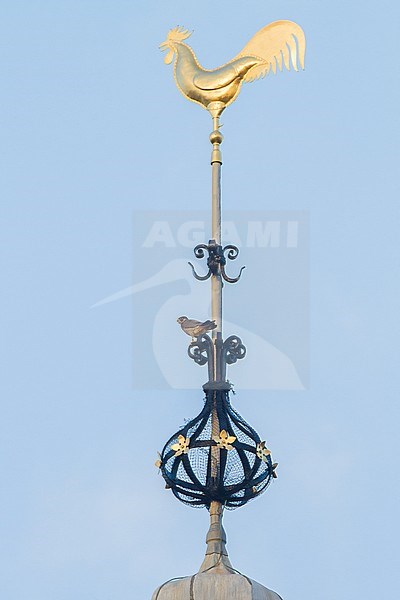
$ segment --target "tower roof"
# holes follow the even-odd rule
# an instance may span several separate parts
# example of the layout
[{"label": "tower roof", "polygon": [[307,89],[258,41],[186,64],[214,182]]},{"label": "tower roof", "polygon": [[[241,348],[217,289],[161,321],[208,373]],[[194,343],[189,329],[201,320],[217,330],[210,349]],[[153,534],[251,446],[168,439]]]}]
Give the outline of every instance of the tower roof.
[{"label": "tower roof", "polygon": [[249,578],[233,568],[230,562],[226,548],[226,535],[222,523],[222,505],[218,502],[212,502],[210,508],[210,527],[206,538],[207,548],[204,560],[198,572],[193,575],[168,581],[160,586],[153,595],[151,600],[282,600],[280,596],[257,582]]}]

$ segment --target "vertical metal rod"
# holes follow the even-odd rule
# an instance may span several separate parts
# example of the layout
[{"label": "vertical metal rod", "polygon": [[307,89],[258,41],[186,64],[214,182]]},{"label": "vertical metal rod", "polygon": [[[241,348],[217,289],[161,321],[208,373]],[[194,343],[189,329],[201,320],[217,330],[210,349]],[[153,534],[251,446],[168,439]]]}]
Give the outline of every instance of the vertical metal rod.
[{"label": "vertical metal rod", "polygon": [[[219,246],[221,243],[221,162],[212,162],[212,237]],[[222,279],[220,273],[211,276],[211,308],[212,318],[217,322],[217,328],[212,331],[212,336],[214,343],[214,353],[215,351],[215,343],[218,333],[222,334]],[[214,367],[216,371],[217,368],[217,358],[215,354]],[[215,371],[215,379],[218,374]]]},{"label": "vertical metal rod", "polygon": [[[214,116],[213,121],[214,129],[210,136],[210,142],[214,145],[211,156],[212,178],[212,237],[219,246],[221,243],[221,177],[222,155],[220,149],[220,144],[222,143],[223,137],[219,130],[219,118]],[[221,275],[219,272],[211,277],[211,308],[212,318],[217,322],[217,328],[212,331],[212,336],[214,343],[214,353],[215,351],[215,341],[219,333],[222,337],[222,289],[223,285]],[[214,368],[216,369],[217,362],[215,355]]]},{"label": "vertical metal rod", "polygon": [[[217,245],[221,245],[221,177],[222,155],[220,150],[220,146],[223,138],[219,130],[219,118],[214,116],[213,121],[214,129],[210,136],[210,142],[214,145],[211,156],[212,178],[212,239],[214,239]],[[216,329],[212,330],[212,335],[214,359],[214,381],[218,380],[220,372],[218,365],[217,347],[216,343],[218,338],[222,340],[222,279],[219,271],[211,276],[211,308],[212,318],[216,321],[217,325]],[[216,447],[211,447],[211,473],[212,477],[217,478],[219,473],[220,453],[220,449]],[[217,398],[217,392],[213,391],[212,430],[212,437],[219,436],[220,430],[216,406]]]}]

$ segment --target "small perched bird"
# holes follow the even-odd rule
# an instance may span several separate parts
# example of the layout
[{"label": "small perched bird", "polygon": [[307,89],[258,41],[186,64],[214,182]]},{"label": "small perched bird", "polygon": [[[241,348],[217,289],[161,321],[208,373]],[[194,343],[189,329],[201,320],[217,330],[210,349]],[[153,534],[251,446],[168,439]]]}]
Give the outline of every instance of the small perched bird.
[{"label": "small perched bird", "polygon": [[184,96],[206,108],[214,116],[219,116],[226,106],[233,102],[239,94],[242,82],[250,82],[271,72],[276,73],[278,68],[282,72],[283,64],[288,71],[292,67],[297,72],[299,64],[304,69],[305,37],[302,28],[295,23],[287,20],[280,20],[269,24],[256,33],[237,56],[225,65],[213,70],[207,70],[201,67],[191,47],[183,42],[192,34],[180,26],[170,30],[165,41],[160,45],[160,49],[167,52],[164,61],[169,65],[175,58],[174,67],[174,75],[177,86]]},{"label": "small perched bird", "polygon": [[182,330],[188,335],[192,337],[192,340],[199,337],[204,334],[211,330],[215,329],[217,326],[215,320],[207,320],[203,322],[197,321],[199,320],[189,319],[185,316],[182,316],[177,319],[177,321],[181,326]]}]

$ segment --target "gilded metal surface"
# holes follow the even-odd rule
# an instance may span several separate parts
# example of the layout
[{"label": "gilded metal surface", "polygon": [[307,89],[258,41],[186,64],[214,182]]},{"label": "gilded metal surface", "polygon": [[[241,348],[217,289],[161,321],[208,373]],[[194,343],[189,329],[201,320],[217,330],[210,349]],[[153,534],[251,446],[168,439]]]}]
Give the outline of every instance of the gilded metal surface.
[{"label": "gilded metal surface", "polygon": [[271,451],[266,447],[266,441],[262,441],[257,444],[256,452],[259,459],[260,458],[263,462],[267,462],[267,457],[271,455]]},{"label": "gilded metal surface", "polygon": [[160,469],[162,465],[162,458],[160,452],[157,452],[158,458],[155,462],[156,463],[154,463],[157,468]]},{"label": "gilded metal surface", "polygon": [[204,69],[199,63],[191,47],[183,42],[192,34],[180,26],[170,30],[165,41],[160,45],[160,49],[167,52],[164,60],[166,64],[174,63],[174,75],[177,87],[186,98],[206,108],[214,119],[218,119],[223,110],[236,99],[243,82],[251,82],[272,72],[276,74],[278,68],[281,72],[283,67],[297,71],[299,67],[304,68],[305,45],[305,36],[301,27],[292,21],[281,20],[269,24],[256,33],[237,56],[227,63],[213,70]]},{"label": "gilded metal surface", "polygon": [[186,437],[186,439],[183,435],[179,435],[178,438],[178,442],[174,444],[171,445],[171,449],[175,452],[175,456],[179,456],[183,454],[187,454],[189,450],[190,438]]},{"label": "gilded metal surface", "polygon": [[234,436],[229,435],[225,430],[222,430],[219,434],[219,436],[214,436],[213,439],[216,443],[219,448],[227,450],[232,450],[233,448],[232,444],[238,439]]}]

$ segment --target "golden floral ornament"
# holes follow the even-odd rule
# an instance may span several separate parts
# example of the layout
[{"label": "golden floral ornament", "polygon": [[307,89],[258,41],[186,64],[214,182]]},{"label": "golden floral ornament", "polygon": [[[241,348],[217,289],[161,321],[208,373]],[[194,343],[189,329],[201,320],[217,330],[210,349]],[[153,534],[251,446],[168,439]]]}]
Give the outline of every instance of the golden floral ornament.
[{"label": "golden floral ornament", "polygon": [[186,438],[182,435],[178,435],[178,442],[172,445],[171,444],[171,449],[175,452],[175,456],[179,456],[183,454],[187,454],[189,450],[190,438]]},{"label": "golden floral ornament", "polygon": [[234,436],[229,435],[225,430],[222,430],[219,435],[217,438],[217,436],[213,437],[213,439],[216,443],[219,448],[227,450],[232,450],[233,448],[232,444],[236,441],[236,437]]},{"label": "golden floral ornament", "polygon": [[256,451],[258,458],[262,460],[263,462],[267,462],[267,458],[271,455],[271,451],[265,446],[266,442],[262,441],[257,444]]},{"label": "golden floral ornament", "polygon": [[154,463],[157,468],[160,469],[162,465],[162,457],[160,453],[161,452],[157,452],[158,458]]},{"label": "golden floral ornament", "polygon": [[278,476],[276,472],[276,469],[278,465],[278,463],[273,463],[272,468],[272,474],[273,478],[277,478]]}]

